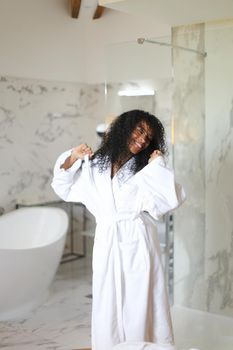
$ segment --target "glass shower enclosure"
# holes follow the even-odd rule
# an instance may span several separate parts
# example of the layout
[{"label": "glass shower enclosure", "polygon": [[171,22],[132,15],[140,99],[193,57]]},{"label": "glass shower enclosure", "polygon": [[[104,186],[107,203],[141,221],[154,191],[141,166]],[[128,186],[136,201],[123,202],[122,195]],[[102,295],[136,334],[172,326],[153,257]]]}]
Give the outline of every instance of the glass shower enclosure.
[{"label": "glass shower enclosure", "polygon": [[[107,46],[105,54],[106,60],[105,113],[105,123],[109,123],[118,115],[130,109],[142,109],[156,115],[162,122],[166,131],[169,154],[168,165],[175,168],[177,180],[186,188],[190,188],[189,184],[196,181],[196,173],[190,170],[188,183],[186,183],[186,172],[188,164],[184,163],[188,154],[196,147],[197,152],[203,140],[204,122],[202,126],[200,120],[200,111],[196,112],[194,104],[198,106],[204,97],[202,86],[204,75],[201,77],[201,71],[205,57],[204,49],[200,54],[195,47],[185,48],[185,36],[183,33],[167,37],[154,38],[146,40],[135,37],[135,41],[121,43]],[[197,213],[191,211],[192,201],[187,200],[183,210],[165,215],[157,224],[166,280],[171,304],[176,303],[185,303],[189,292],[184,291],[192,276],[194,268],[190,266],[189,255],[187,251],[188,247],[184,246],[187,242],[192,245],[193,242],[184,237],[187,226],[190,233],[196,230],[198,225],[200,239],[198,243],[203,248],[204,226],[203,216],[199,217],[200,207],[204,202],[204,191],[198,191],[198,206]],[[198,95],[188,101],[185,106],[182,95],[182,83],[186,83],[184,74],[179,71],[186,63],[187,75],[193,63],[197,69],[196,59],[200,65],[198,73],[200,85]],[[198,176],[199,184],[203,190],[203,165]],[[186,133],[193,130],[194,135],[187,135],[193,138],[193,142],[189,142]],[[188,118],[193,107],[195,118]],[[196,138],[196,123],[198,123],[198,130],[201,134]],[[199,256],[191,262],[195,266]],[[198,159],[193,159],[191,168]],[[183,215],[187,216],[183,223]],[[187,110],[181,110],[183,105]],[[195,192],[194,188],[190,190]]]},{"label": "glass shower enclosure", "polygon": [[[209,322],[196,325],[197,335],[193,339],[193,343],[199,344],[198,348],[213,349],[232,349],[232,328],[221,330],[223,319],[232,324],[233,310],[233,190],[232,182],[233,164],[233,67],[232,63],[233,51],[233,19],[229,20],[183,26],[173,28],[170,37],[152,38],[148,41],[141,40],[141,44],[136,40],[106,47],[106,104],[105,123],[110,122],[116,115],[130,109],[144,109],[155,114],[163,123],[166,130],[169,149],[169,165],[175,169],[176,180],[184,186],[187,198],[184,204],[171,215],[158,222],[158,228],[166,277],[171,303],[193,314],[204,317]],[[184,337],[180,341],[180,348],[190,347],[192,342]],[[182,324],[181,328],[188,330],[189,326]],[[209,328],[211,336],[206,333],[206,327]],[[211,322],[217,318],[216,326]],[[177,318],[182,319],[184,314]]]}]

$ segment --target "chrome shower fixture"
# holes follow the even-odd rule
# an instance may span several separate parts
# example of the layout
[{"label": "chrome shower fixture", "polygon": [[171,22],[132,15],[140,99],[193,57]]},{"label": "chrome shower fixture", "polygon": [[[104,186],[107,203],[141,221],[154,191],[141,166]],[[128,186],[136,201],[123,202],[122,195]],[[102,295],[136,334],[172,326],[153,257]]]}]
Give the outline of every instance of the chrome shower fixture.
[{"label": "chrome shower fixture", "polygon": [[138,44],[143,44],[145,40],[145,38],[138,38],[137,40]]},{"label": "chrome shower fixture", "polygon": [[207,55],[207,53],[203,51],[199,51],[194,49],[187,48],[182,46],[174,45],[164,42],[162,42],[150,39],[142,38],[138,38],[137,41],[137,43],[142,45],[145,42],[155,44],[162,46],[170,46],[168,47],[176,48],[184,50],[193,52],[198,54],[204,57],[208,56]]}]

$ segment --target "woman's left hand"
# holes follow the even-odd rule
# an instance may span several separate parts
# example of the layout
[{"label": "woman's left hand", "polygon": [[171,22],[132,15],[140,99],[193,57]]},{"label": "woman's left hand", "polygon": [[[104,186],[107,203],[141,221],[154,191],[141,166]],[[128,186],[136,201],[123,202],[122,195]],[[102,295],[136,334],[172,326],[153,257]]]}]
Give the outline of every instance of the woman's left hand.
[{"label": "woman's left hand", "polygon": [[160,156],[163,156],[162,152],[158,150],[154,150],[151,154],[149,159],[148,162],[149,163],[153,160]]}]

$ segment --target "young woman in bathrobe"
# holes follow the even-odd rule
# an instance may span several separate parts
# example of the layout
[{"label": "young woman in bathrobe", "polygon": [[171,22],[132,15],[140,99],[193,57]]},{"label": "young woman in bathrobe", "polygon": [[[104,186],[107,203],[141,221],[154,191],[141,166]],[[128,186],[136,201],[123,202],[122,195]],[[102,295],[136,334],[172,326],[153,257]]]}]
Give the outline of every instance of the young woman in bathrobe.
[{"label": "young woman in bathrobe", "polygon": [[83,203],[96,219],[96,229],[93,253],[93,295],[92,318],[92,350],[110,350],[114,345],[125,342],[149,342],[156,343],[159,349],[175,350],[169,305],[161,261],[160,248],[156,230],[155,219],[176,208],[181,204],[185,196],[181,187],[175,183],[173,171],[166,167],[163,155],[167,152],[164,129],[161,123],[155,116],[140,110],[132,110],[121,115],[113,122],[104,137],[100,148],[94,153],[88,145],[82,144],[62,154],[58,159],[55,166],[52,186],[57,195],[66,201]]}]

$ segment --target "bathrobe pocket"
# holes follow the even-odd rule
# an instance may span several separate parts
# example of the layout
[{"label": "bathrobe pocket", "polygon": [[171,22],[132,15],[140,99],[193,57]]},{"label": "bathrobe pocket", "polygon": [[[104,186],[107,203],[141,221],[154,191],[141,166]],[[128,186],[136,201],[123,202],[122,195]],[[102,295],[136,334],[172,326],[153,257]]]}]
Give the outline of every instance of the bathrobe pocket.
[{"label": "bathrobe pocket", "polygon": [[128,242],[119,242],[119,246],[120,250],[121,260],[123,271],[127,273],[132,273],[144,271],[147,269],[146,257],[145,254],[144,244],[139,239],[134,241]]}]

